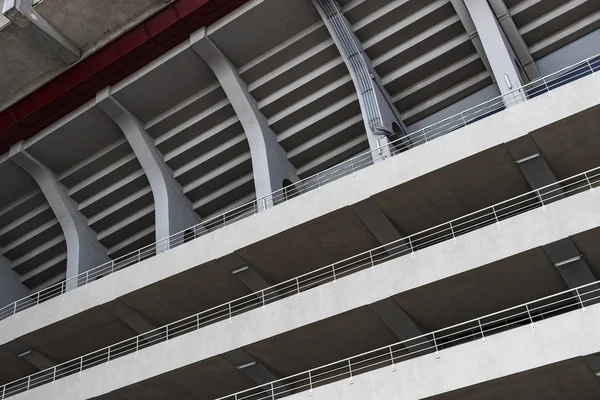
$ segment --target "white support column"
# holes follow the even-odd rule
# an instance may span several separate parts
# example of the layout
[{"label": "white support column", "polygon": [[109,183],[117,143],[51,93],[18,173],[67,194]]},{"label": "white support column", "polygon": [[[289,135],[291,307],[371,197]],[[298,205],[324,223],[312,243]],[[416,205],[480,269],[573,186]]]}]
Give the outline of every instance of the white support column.
[{"label": "white support column", "polygon": [[0,254],[0,308],[22,298],[30,294],[30,290],[23,285],[20,281],[18,274],[13,271],[10,261]]},{"label": "white support column", "polygon": [[474,23],[479,36],[481,40],[496,82],[501,92],[505,96],[504,100],[507,107],[517,104],[525,100],[525,96],[521,93],[506,94],[522,85],[521,75],[515,62],[516,56],[498,23],[495,15],[486,0],[463,0]]},{"label": "white support column", "polygon": [[[362,44],[354,33],[352,27],[343,14],[339,6],[335,0],[312,0],[325,24],[341,55],[345,62],[356,89],[370,147],[373,152],[373,159],[377,162],[390,155],[389,142],[404,137],[406,133],[406,128],[397,109],[393,104],[391,98],[383,86],[381,79],[373,67],[371,61],[365,53]],[[400,147],[410,146],[408,139]]]},{"label": "white support column", "polygon": [[505,0],[489,0],[490,5],[494,12],[511,46],[519,60],[527,76],[530,81],[534,80],[540,77],[540,73],[527,45],[520,33],[504,1]]},{"label": "white support column", "polygon": [[96,105],[119,126],[133,150],[149,181],[154,198],[155,208],[156,240],[160,240],[182,231],[200,222],[199,216],[195,213],[192,203],[184,194],[181,185],[175,180],[172,170],[167,166],[161,153],[156,149],[153,139],[145,131],[141,122],[111,95],[111,88],[109,86],[96,94]]},{"label": "white support column", "polygon": [[269,195],[274,192],[283,188],[285,179],[294,182],[298,181],[296,169],[287,158],[287,153],[278,142],[277,137],[270,127],[266,118],[259,109],[258,104],[249,91],[247,85],[239,75],[238,70],[211,40],[207,35],[205,27],[192,34],[190,40],[193,49],[208,65],[212,69],[236,113],[245,132],[250,148],[257,199],[265,198],[267,202],[272,200]]},{"label": "white support column", "polygon": [[9,153],[10,160],[20,167],[32,176],[40,188],[61,226],[65,237],[67,248],[67,280],[73,277],[110,260],[104,247],[98,240],[96,235],[88,225],[87,219],[80,213],[76,204],[68,195],[67,189],[60,183],[53,172],[24,150],[23,141],[11,146]]}]

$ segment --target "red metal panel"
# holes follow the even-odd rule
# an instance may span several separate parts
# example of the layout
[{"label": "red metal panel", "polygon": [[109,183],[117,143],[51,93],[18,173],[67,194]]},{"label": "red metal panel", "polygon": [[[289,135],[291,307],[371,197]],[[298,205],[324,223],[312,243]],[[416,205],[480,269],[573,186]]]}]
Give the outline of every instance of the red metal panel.
[{"label": "red metal panel", "polygon": [[163,43],[171,37],[179,32],[183,31],[186,27],[186,24],[178,19],[178,16],[173,6],[169,6],[157,14],[150,18],[145,22],[146,28],[151,37],[159,43]]},{"label": "red metal panel", "polygon": [[180,19],[189,25],[193,25],[209,14],[217,10],[218,8],[214,2],[209,0],[181,0],[173,4]]},{"label": "red metal panel", "polygon": [[29,137],[94,98],[97,91],[109,85],[113,85],[131,74],[185,40],[194,31],[219,19],[248,0],[178,0],[154,16],[126,33],[85,60],[78,63],[58,77],[0,114],[0,154],[6,152],[12,144]]}]

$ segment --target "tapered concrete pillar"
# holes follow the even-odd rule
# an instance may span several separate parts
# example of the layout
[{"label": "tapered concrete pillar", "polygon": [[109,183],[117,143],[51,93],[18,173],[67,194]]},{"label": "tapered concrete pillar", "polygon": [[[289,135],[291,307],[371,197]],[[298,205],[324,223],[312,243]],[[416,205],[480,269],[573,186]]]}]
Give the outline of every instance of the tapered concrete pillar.
[{"label": "tapered concrete pillar", "polygon": [[13,270],[10,261],[0,254],[0,309],[6,305],[27,296],[31,291],[21,283],[18,275]]},{"label": "tapered concrete pillar", "polygon": [[189,199],[184,195],[182,187],[175,179],[172,171],[166,164],[162,155],[154,145],[154,140],[145,131],[141,122],[111,95],[111,89],[109,86],[96,94],[96,105],[119,126],[133,150],[147,177],[154,197],[155,207],[156,241],[183,231],[200,222],[200,218],[195,212]]},{"label": "tapered concrete pillar", "polygon": [[238,70],[211,40],[206,34],[206,30],[203,28],[191,35],[191,44],[196,53],[205,61],[215,74],[236,113],[245,132],[250,148],[257,199],[265,198],[267,203],[274,200],[268,195],[283,188],[285,179],[294,182],[298,181],[296,169],[287,158],[287,153],[280,145],[275,134],[271,129],[266,118],[259,109],[258,104],[249,91],[247,85],[239,75]]},{"label": "tapered concrete pillar", "polygon": [[[86,218],[80,213],[76,204],[68,195],[67,189],[59,182],[54,172],[48,168],[24,150],[23,142],[19,142],[11,147],[9,154],[10,159],[33,177],[40,188],[55,215],[63,231],[67,247],[67,280],[90,269],[110,261],[105,248],[98,240],[96,235],[89,226]],[[72,282],[75,287],[77,282]]]},{"label": "tapered concrete pillar", "polygon": [[350,24],[341,11],[339,6],[335,0],[313,0],[313,3],[321,16],[347,67],[356,89],[370,147],[373,152],[374,161],[379,161],[388,156],[390,152],[402,147],[410,146],[408,139],[394,149],[388,147],[388,142],[405,137],[406,129],[397,110],[393,104],[389,95],[383,86],[381,79],[372,66],[371,61],[365,53],[362,44],[355,34]]},{"label": "tapered concrete pillar", "polygon": [[523,84],[520,72],[515,62],[517,58],[498,22],[495,15],[487,1],[479,0],[463,0],[471,17],[480,38],[496,83],[504,97],[505,106],[509,107],[519,103],[525,100],[525,96],[520,92],[513,93],[514,89],[518,88]]}]

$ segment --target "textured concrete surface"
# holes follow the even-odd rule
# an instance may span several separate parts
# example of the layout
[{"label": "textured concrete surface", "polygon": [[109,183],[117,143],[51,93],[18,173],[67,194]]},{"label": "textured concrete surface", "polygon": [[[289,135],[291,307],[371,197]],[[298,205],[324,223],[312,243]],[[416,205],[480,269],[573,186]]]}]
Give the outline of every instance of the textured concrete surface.
[{"label": "textured concrete surface", "polygon": [[[337,285],[327,284],[304,293],[298,298],[294,296],[268,305],[264,310],[257,309],[235,317],[231,323],[225,321],[205,327],[197,332],[178,337],[166,343],[144,349],[137,354],[116,359],[108,364],[84,371],[80,376],[72,376],[57,381],[52,387],[47,386],[34,389],[28,394],[34,398],[54,399],[87,398],[101,395],[209,358],[280,335],[293,335],[293,330],[310,326],[315,323],[408,290],[465,272],[559,239],[600,225],[600,215],[596,196],[586,192],[549,206],[546,211],[538,209],[503,222],[500,230],[495,225],[461,236],[456,244],[449,240],[417,253],[415,258],[405,256],[338,280]],[[274,347],[291,349],[294,345],[294,339]]]}]

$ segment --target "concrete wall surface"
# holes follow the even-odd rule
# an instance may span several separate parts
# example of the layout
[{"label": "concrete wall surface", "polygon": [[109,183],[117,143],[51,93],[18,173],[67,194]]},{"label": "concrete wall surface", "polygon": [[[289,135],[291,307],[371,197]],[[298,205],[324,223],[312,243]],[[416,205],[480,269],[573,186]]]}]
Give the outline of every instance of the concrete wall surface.
[{"label": "concrete wall surface", "polygon": [[[499,228],[494,225],[460,236],[456,244],[450,240],[416,252],[415,257],[405,256],[339,279],[336,285],[329,283],[304,292],[298,297],[294,296],[266,305],[265,310],[257,309],[234,317],[231,323],[224,321],[205,327],[196,332],[177,337],[169,341],[141,350],[138,354],[125,356],[82,372],[29,391],[28,398],[50,400],[88,399],[185,366],[339,314],[381,300],[398,293],[473,269],[478,267],[600,225],[600,205],[597,196],[588,191],[558,202],[550,204],[545,211],[540,208],[504,221]],[[21,393],[15,399],[27,396]]]},{"label": "concrete wall surface", "polygon": [[396,186],[480,152],[523,135],[574,114],[600,104],[600,79],[589,76],[485,119],[433,141],[427,146],[420,146],[395,157],[328,184],[319,191],[315,190],[292,199],[285,204],[273,208],[201,237],[167,252],[120,271],[22,312],[0,322],[0,343],[5,343],[27,333],[69,317],[176,274],[229,254],[234,251],[302,224]]},{"label": "concrete wall surface", "polygon": [[597,339],[600,332],[600,304],[588,307],[588,316],[578,310],[538,322],[533,330],[530,325],[487,337],[485,345],[481,339],[441,351],[439,360],[432,354],[396,364],[396,371],[392,372],[391,367],[386,367],[360,375],[355,375],[353,385],[347,379],[323,386],[314,389],[312,397],[306,392],[288,396],[290,400],[304,399],[325,400],[352,400],[356,399],[385,400],[391,399],[406,400],[422,399],[540,367],[576,357],[592,354],[600,350],[600,344]]}]

